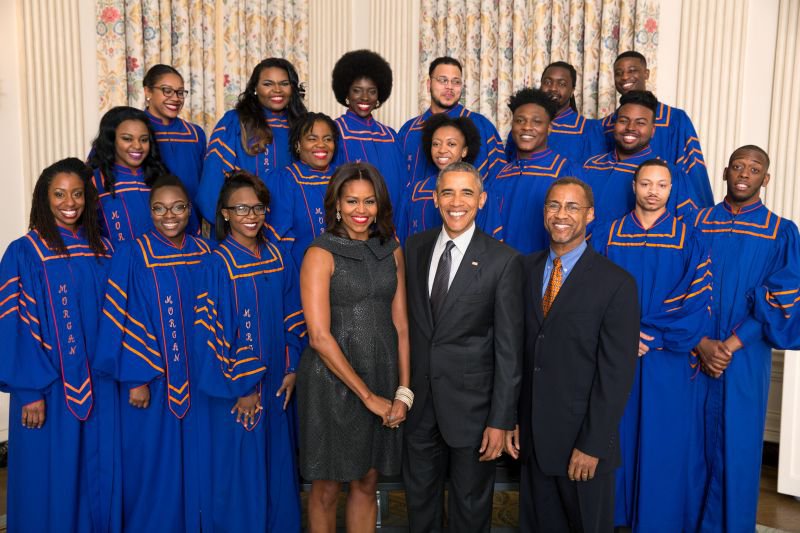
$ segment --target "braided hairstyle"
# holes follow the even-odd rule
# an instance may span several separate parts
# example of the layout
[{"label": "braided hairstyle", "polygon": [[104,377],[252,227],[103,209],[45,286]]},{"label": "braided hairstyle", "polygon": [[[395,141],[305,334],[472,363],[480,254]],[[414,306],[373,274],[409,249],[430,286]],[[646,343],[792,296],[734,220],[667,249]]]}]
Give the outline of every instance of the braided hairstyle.
[{"label": "braided hairstyle", "polygon": [[102,239],[97,217],[98,201],[98,193],[92,182],[93,171],[81,159],[70,157],[58,161],[44,169],[36,182],[33,193],[29,222],[29,230],[35,230],[51,250],[61,255],[69,255],[60,233],[50,205],[49,192],[49,187],[57,175],[63,173],[77,175],[84,185],[84,209],[78,221],[79,225],[83,228],[90,247],[96,256],[105,254],[107,250]]}]

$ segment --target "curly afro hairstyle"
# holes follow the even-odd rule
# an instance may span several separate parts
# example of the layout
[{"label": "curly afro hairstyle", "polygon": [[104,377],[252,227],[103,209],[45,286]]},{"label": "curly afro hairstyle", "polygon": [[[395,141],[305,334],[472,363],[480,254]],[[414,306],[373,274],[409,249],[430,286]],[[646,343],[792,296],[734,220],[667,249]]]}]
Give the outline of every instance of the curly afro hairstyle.
[{"label": "curly afro hairstyle", "polygon": [[380,55],[372,51],[364,49],[345,53],[336,63],[332,72],[332,88],[337,101],[343,106],[347,106],[346,100],[351,86],[357,79],[368,78],[377,86],[378,94],[378,101],[382,103],[388,100],[392,90],[393,80],[392,70],[388,62]]},{"label": "curly afro hairstyle", "polygon": [[539,89],[529,88],[522,88],[511,96],[508,101],[508,106],[512,113],[521,106],[527,104],[535,104],[543,108],[547,113],[551,121],[555,118],[558,112],[557,105],[549,98],[545,92]]},{"label": "curly afro hairstyle", "polygon": [[465,145],[467,148],[467,154],[462,160],[468,163],[473,163],[477,157],[482,143],[481,137],[479,131],[471,119],[467,117],[459,117],[454,119],[445,113],[439,113],[433,115],[425,121],[422,132],[422,144],[425,155],[427,159],[430,163],[435,165],[432,154],[432,144],[433,136],[437,130],[443,127],[450,126],[460,131],[465,139]]}]

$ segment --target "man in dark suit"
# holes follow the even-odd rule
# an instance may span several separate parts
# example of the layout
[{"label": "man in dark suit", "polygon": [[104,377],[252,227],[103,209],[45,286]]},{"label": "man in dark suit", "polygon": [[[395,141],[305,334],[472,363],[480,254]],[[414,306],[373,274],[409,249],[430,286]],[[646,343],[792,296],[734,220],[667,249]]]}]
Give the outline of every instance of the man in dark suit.
[{"label": "man in dark suit", "polygon": [[564,531],[613,532],[614,470],[619,463],[618,428],[632,384],[639,344],[639,307],[635,280],[625,271],[586,246],[586,225],[594,219],[592,190],[589,186],[576,178],[561,178],[550,187],[544,205],[545,225],[551,240],[550,249],[526,257],[523,264],[525,273],[525,344],[522,385],[518,411],[518,428],[506,435],[506,450],[513,456],[522,458],[520,497],[520,531]]},{"label": "man in dark suit", "polygon": [[490,531],[495,461],[503,452],[505,431],[514,429],[516,401],[519,391],[522,349],[522,277],[521,258],[514,250],[483,233],[475,225],[475,218],[486,199],[479,173],[469,163],[454,163],[443,169],[438,177],[434,199],[444,226],[411,236],[406,245],[407,294],[410,324],[411,360],[411,388],[417,397],[406,421],[403,473],[411,532],[442,531],[444,477],[449,474],[448,521],[450,531]]}]

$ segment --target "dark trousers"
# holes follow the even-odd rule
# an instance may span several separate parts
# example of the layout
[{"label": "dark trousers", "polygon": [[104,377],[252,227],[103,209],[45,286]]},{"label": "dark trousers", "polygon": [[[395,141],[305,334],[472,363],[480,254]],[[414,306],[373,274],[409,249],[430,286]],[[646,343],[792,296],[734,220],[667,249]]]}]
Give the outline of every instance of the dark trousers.
[{"label": "dark trousers", "polygon": [[560,533],[564,532],[577,533],[613,533],[615,477],[613,472],[597,475],[590,481],[570,481],[565,470],[564,476],[553,476],[544,474],[540,469],[534,454],[522,465],[520,485],[520,531],[524,533]]},{"label": "dark trousers", "polygon": [[[406,432],[405,437],[403,472],[410,532],[441,532],[443,527],[444,484],[448,471],[450,482],[448,494],[448,530],[454,532],[486,532],[490,531],[495,470],[495,461],[479,462],[479,449],[482,433],[476,436],[476,444],[470,447],[456,448],[448,446],[440,433],[431,395],[425,405],[420,407],[424,410],[421,420],[413,432]],[[448,416],[459,416],[456,412]]]}]

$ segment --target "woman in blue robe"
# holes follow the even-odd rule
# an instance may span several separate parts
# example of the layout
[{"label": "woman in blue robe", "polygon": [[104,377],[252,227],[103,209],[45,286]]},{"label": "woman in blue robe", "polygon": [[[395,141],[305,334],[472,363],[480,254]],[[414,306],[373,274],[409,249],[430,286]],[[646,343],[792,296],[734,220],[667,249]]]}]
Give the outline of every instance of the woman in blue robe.
[{"label": "woman in blue robe", "polygon": [[694,479],[701,477],[702,455],[696,452],[703,440],[696,421],[700,418],[694,407],[699,393],[696,358],[690,353],[709,326],[712,287],[711,264],[708,248],[693,230],[666,209],[667,202],[670,182],[669,165],[659,159],[652,159],[640,166],[635,178],[636,204],[635,209],[621,218],[596,227],[591,240],[594,248],[630,273],[636,279],[640,304],[642,337],[634,382],[620,426],[620,449],[623,462],[616,472],[615,526],[631,528],[635,531],[694,531],[698,528],[700,494],[691,490]]},{"label": "woman in blue robe", "polygon": [[77,158],[67,158],[44,169],[35,186],[30,217],[30,232],[9,245],[0,264],[0,335],[4,347],[0,361],[0,390],[10,393],[7,526],[9,531],[105,532],[119,530],[119,465],[115,448],[115,396],[113,383],[89,372],[95,355],[95,342],[112,244],[101,236],[97,222],[97,193],[91,182],[92,171]]},{"label": "woman in blue robe", "polygon": [[[206,134],[200,126],[180,118],[179,114],[183,107],[188,93],[184,86],[184,79],[177,70],[169,65],[157,64],[150,68],[144,76],[143,82],[146,104],[145,112],[150,120],[150,125],[154,132],[162,161],[171,173],[179,177],[187,189],[192,202],[197,193],[201,176],[206,147]],[[193,227],[199,227],[199,213],[192,212]]]},{"label": "woman in blue robe", "polygon": [[395,215],[396,222],[400,202],[409,180],[406,164],[394,130],[374,119],[373,112],[388,100],[391,93],[393,80],[391,67],[386,60],[376,53],[368,50],[358,50],[346,53],[335,64],[332,74],[332,88],[337,101],[348,109],[346,113],[336,119],[340,137],[336,158],[333,163],[334,168],[345,162],[369,162],[378,168],[387,186]]},{"label": "woman in blue robe", "polygon": [[300,117],[292,127],[289,142],[292,152],[294,162],[281,170],[269,173],[265,181],[274,200],[267,216],[268,227],[282,240],[291,242],[291,253],[298,271],[308,245],[323,232],[326,226],[324,218],[324,195],[333,171],[332,161],[339,145],[338,130],[334,121],[326,114],[310,112]]},{"label": "woman in blue robe", "polygon": [[[587,118],[578,113],[574,93],[577,82],[577,72],[573,66],[563,61],[557,61],[547,66],[542,73],[540,89],[558,106],[557,114],[551,122],[548,137],[548,147],[579,167],[590,157],[607,151],[605,138],[600,120]],[[517,149],[510,131],[506,143],[506,160],[510,162],[517,157]]]},{"label": "woman in blue robe", "polygon": [[208,145],[198,192],[195,202],[203,218],[213,225],[215,217],[215,208],[226,172],[239,168],[243,169],[263,179],[269,171],[281,169],[292,162],[289,141],[289,130],[299,117],[307,111],[303,101],[305,90],[293,65],[285,59],[272,57],[263,60],[255,67],[245,88],[239,97],[235,108],[225,113],[212,132]]},{"label": "woman in blue robe", "polygon": [[[502,140],[493,123],[482,114],[471,111],[459,103],[448,109],[441,111],[453,119],[461,117],[468,118],[473,121],[479,132],[482,140],[475,158],[474,165],[485,181],[498,173],[506,163]],[[422,142],[422,131],[427,120],[436,114],[429,107],[424,113],[407,121],[398,132],[398,137],[405,159],[409,182],[432,175],[436,172],[436,168],[426,156]]]},{"label": "woman in blue robe", "polygon": [[94,171],[93,184],[98,191],[100,207],[99,221],[102,234],[110,240],[115,247],[120,243],[133,240],[152,228],[149,206],[150,185],[155,178],[165,172],[149,117],[144,111],[125,106],[111,108],[101,119],[98,133],[92,144],[88,162]]},{"label": "woman in blue robe", "polygon": [[210,248],[204,240],[186,233],[190,212],[188,194],[179,178],[165,174],[154,182],[150,199],[153,229],[117,250],[111,266],[97,345],[103,347],[96,356],[95,369],[119,381],[121,449],[123,480],[123,529],[130,531],[162,531],[181,532],[212,531],[207,407],[204,395],[196,393],[197,361],[193,351],[194,302],[203,289],[204,270],[210,256]]},{"label": "woman in blue robe", "polygon": [[301,516],[295,446],[286,409],[294,389],[296,369],[306,333],[293,259],[263,231],[265,213],[270,201],[269,193],[261,181],[245,171],[236,171],[226,179],[219,199],[215,229],[220,242],[210,261],[206,294],[201,294],[196,306],[197,352],[201,356],[200,388],[211,397],[209,401],[213,454],[212,461],[215,531],[261,531],[300,532]]},{"label": "woman in blue robe", "polygon": [[556,111],[556,106],[544,92],[537,89],[525,88],[511,96],[508,105],[512,112],[512,135],[517,152],[512,161],[506,165],[495,178],[486,182],[486,189],[499,199],[501,220],[505,237],[503,241],[523,254],[527,254],[544,249],[549,245],[549,237],[544,225],[544,204],[547,191],[554,181],[561,177],[580,177],[579,173],[564,156],[555,152],[548,147],[548,130]]},{"label": "woman in blue robe", "polygon": [[[413,181],[405,193],[397,215],[397,235],[401,243],[405,243],[406,239],[412,235],[441,225],[442,221],[440,213],[434,202],[438,172],[450,164],[464,161],[473,164],[481,146],[480,133],[470,118],[462,117],[452,118],[446,113],[432,115],[426,122],[422,134],[422,145],[428,161],[439,170],[429,176]],[[476,223],[481,230],[499,240],[503,240],[503,231],[499,210],[499,201],[495,196],[490,194],[477,216]]]}]

